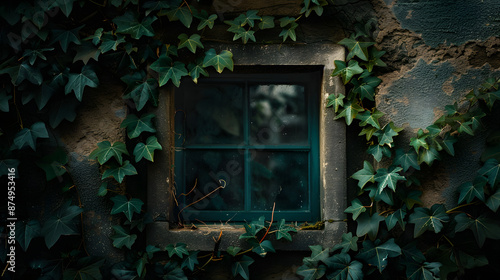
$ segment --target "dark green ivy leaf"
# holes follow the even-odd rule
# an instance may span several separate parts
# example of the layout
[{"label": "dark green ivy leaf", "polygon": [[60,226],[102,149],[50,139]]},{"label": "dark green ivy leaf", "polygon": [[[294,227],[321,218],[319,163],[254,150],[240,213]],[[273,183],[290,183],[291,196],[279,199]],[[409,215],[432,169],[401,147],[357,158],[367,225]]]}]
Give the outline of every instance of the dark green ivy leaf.
[{"label": "dark green ivy leaf", "polygon": [[368,62],[363,62],[362,65],[366,66],[368,71],[372,72],[374,66],[385,67],[387,66],[385,62],[384,62],[379,58],[382,57],[385,53],[385,51],[380,51],[378,50],[374,47],[370,47],[368,50],[369,58]]},{"label": "dark green ivy leaf", "polygon": [[199,31],[206,27],[207,26],[211,29],[213,28],[215,21],[218,17],[216,14],[212,14],[209,16],[207,12],[208,11],[203,10],[198,14],[194,16],[199,19],[200,19],[200,23],[198,24],[197,29]]},{"label": "dark green ivy leaf", "polygon": [[351,202],[351,206],[350,206],[346,209],[345,209],[344,213],[350,213],[353,215],[352,219],[355,220],[357,219],[360,214],[366,211],[366,208],[357,197]]},{"label": "dark green ivy leaf", "polygon": [[259,255],[259,256],[264,257],[270,252],[275,252],[275,250],[270,240],[265,240],[259,243],[260,242],[252,242],[252,239],[249,241],[253,248],[252,251]]},{"label": "dark green ivy leaf", "polygon": [[328,96],[327,101],[328,101],[326,107],[329,107],[334,106],[335,112],[336,114],[340,105],[340,107],[343,107],[344,105],[343,99],[346,97],[341,93],[339,93],[338,96],[336,94],[332,94]]},{"label": "dark green ivy leaf", "polygon": [[6,94],[8,93],[4,90],[3,90],[1,91],[0,92],[0,111],[5,112],[9,112],[9,100],[12,99],[12,96]]},{"label": "dark green ivy leaf", "polygon": [[150,65],[150,68],[158,73],[159,73],[159,77],[158,82],[160,87],[164,85],[171,80],[176,87],[180,87],[180,81],[183,76],[187,76],[188,74],[185,64],[179,61],[172,62],[170,58],[166,56],[162,56]]},{"label": "dark green ivy leaf", "polygon": [[135,161],[138,162],[143,158],[152,162],[154,162],[154,150],[158,150],[156,149],[162,150],[162,146],[158,143],[157,139],[155,136],[151,136],[146,140],[146,144],[142,143],[138,143],[134,149],[133,153],[135,157]]},{"label": "dark green ivy leaf", "polygon": [[252,27],[254,27],[254,21],[257,20],[259,21],[263,19],[261,17],[257,15],[258,11],[256,10],[249,10],[245,13],[247,14],[240,14],[236,19],[236,21],[238,21],[242,27],[246,25],[247,24]]},{"label": "dark green ivy leaf", "polygon": [[236,33],[233,37],[233,41],[238,40],[240,37],[245,45],[248,41],[249,40],[253,40],[251,41],[256,42],[256,39],[254,35],[255,31],[251,30],[244,30],[244,31]]},{"label": "dark green ivy leaf", "polygon": [[68,120],[69,122],[73,122],[76,117],[76,110],[80,102],[73,96],[66,96],[58,98],[53,98],[50,103],[49,118],[50,127],[55,128],[64,120]]},{"label": "dark green ivy leaf", "polygon": [[92,159],[97,158],[99,163],[102,165],[106,162],[113,157],[117,160],[120,165],[123,163],[122,154],[128,155],[128,152],[124,143],[119,141],[115,142],[112,146],[109,141],[104,141],[97,144],[98,148],[97,148],[90,153],[89,158]]},{"label": "dark green ivy leaf", "polygon": [[42,48],[44,49],[39,49],[33,50],[29,49],[25,50],[22,56],[23,57],[29,60],[30,65],[34,65],[35,62],[37,58],[39,58],[43,60],[47,60],[46,56],[42,53],[54,50],[54,48]]},{"label": "dark green ivy leaf", "polygon": [[227,67],[230,71],[234,71],[233,70],[234,65],[232,57],[232,53],[226,50],[224,50],[219,54],[216,53],[215,49],[212,48],[205,53],[205,57],[203,61],[203,67],[207,67],[212,66],[215,68],[218,73],[222,73],[223,69]]},{"label": "dark green ivy leaf", "polygon": [[69,17],[73,8],[73,3],[74,5],[75,0],[55,0],[55,4],[57,8],[58,6],[66,17]]},{"label": "dark green ivy leaf", "polygon": [[89,60],[92,59],[96,61],[98,61],[99,56],[101,53],[99,49],[89,42],[84,42],[82,45],[75,48],[76,52],[77,52],[73,60],[73,64],[74,63],[78,61],[82,61],[85,65],[88,64]]},{"label": "dark green ivy leaf", "polygon": [[241,248],[237,246],[236,247],[232,246],[229,246],[227,249],[227,253],[234,257],[235,256],[241,251]]},{"label": "dark green ivy leaf", "polygon": [[298,26],[299,25],[295,22],[292,22],[288,28],[283,28],[280,34],[279,33],[279,37],[283,37],[283,43],[289,37],[294,41],[296,41],[296,35],[295,30]]},{"label": "dark green ivy leaf", "polygon": [[167,15],[169,20],[171,21],[175,21],[180,20],[182,24],[184,24],[189,29],[193,19],[193,16],[189,7],[184,6],[180,6],[172,10],[170,10],[166,12],[160,12],[158,15],[160,16]]},{"label": "dark green ivy leaf", "polygon": [[406,152],[401,148],[400,148],[396,150],[396,154],[394,160],[394,164],[397,165],[401,166],[403,168],[403,172],[405,172],[411,167],[412,167],[417,170],[420,170],[420,166],[419,166],[417,158],[417,154],[412,150]]},{"label": "dark green ivy leaf", "polygon": [[351,261],[350,255],[345,253],[341,253],[333,256],[329,259],[329,263],[328,267],[332,269],[333,273],[330,274],[326,277],[330,280],[362,280],[363,278],[362,263],[355,260]]},{"label": "dark green ivy leaf", "polygon": [[204,48],[204,47],[200,40],[201,36],[197,34],[193,34],[189,38],[187,34],[183,33],[178,36],[178,38],[180,41],[177,49],[188,48],[192,53],[196,53],[196,48]]},{"label": "dark green ivy leaf", "polygon": [[358,101],[353,102],[350,100],[346,102],[341,112],[334,117],[334,120],[344,117],[347,125],[350,125],[359,112],[363,112],[365,110],[356,102]]},{"label": "dark green ivy leaf", "polygon": [[495,158],[491,158],[486,161],[484,165],[478,172],[479,175],[485,176],[488,180],[489,185],[493,187],[494,186],[500,182],[500,163]]},{"label": "dark green ivy leaf", "polygon": [[248,268],[254,261],[252,258],[244,254],[240,260],[233,263],[232,268],[231,267],[233,277],[235,277],[239,275],[244,279],[248,280],[250,279],[249,268]]},{"label": "dark green ivy leaf", "polygon": [[15,238],[17,242],[25,252],[26,252],[32,239],[41,236],[41,226],[39,221],[37,220],[31,220],[29,221],[20,221],[16,222],[15,234],[16,232]]},{"label": "dark green ivy leaf", "polygon": [[378,184],[378,193],[381,193],[384,188],[388,187],[394,191],[396,191],[396,189],[397,181],[401,180],[405,181],[407,179],[403,176],[399,175],[399,173],[397,173],[403,169],[400,167],[392,167],[388,169],[382,168],[378,169],[376,175],[374,176],[374,180],[379,183]]},{"label": "dark green ivy leaf", "polygon": [[387,224],[387,229],[390,230],[395,227],[395,226],[398,222],[404,231],[405,229],[406,222],[404,220],[407,211],[405,206],[403,206],[403,207],[397,210],[385,218],[386,226]]},{"label": "dark green ivy leaf", "polygon": [[367,48],[375,44],[374,42],[361,42],[348,38],[343,38],[345,39],[341,40],[338,44],[346,46],[348,48],[349,52],[347,57],[346,60],[350,60],[355,56],[356,56],[365,61],[368,61],[368,52]]},{"label": "dark green ivy leaf", "polygon": [[355,86],[353,89],[353,93],[356,93],[360,95],[361,101],[365,98],[374,101],[375,93],[375,88],[381,83],[381,79],[372,76],[368,76],[363,78],[362,77],[361,81],[357,80],[352,80],[352,82]]},{"label": "dark green ivy leaf", "polygon": [[367,234],[370,239],[374,240],[378,234],[380,222],[385,220],[384,217],[380,216],[378,213],[374,213],[374,214],[370,216],[369,212],[365,212],[360,215],[357,220],[356,219],[357,223],[356,235],[359,237],[363,236]]},{"label": "dark green ivy leaf", "polygon": [[122,122],[120,126],[122,128],[127,128],[127,134],[130,139],[136,138],[143,132],[149,132],[153,133],[157,131],[156,130],[153,125],[152,120],[156,115],[152,113],[142,115],[139,119],[135,114],[129,114]]},{"label": "dark green ivy leaf", "polygon": [[480,248],[484,245],[486,238],[494,239],[496,240],[500,239],[500,225],[498,220],[488,217],[488,215],[484,214],[475,219],[468,217],[465,213],[461,213],[454,217],[457,223],[455,228],[455,232],[460,232],[466,229],[470,229],[473,233],[477,243]]},{"label": "dark green ivy leaf", "polygon": [[80,45],[81,43],[79,35],[79,31],[85,26],[83,25],[70,30],[62,30],[54,29],[52,30],[53,36],[53,38],[50,44],[55,44],[53,43],[59,42],[60,45],[64,53],[66,53],[68,48],[69,43],[73,43],[77,45]]},{"label": "dark green ivy leaf", "polygon": [[316,267],[314,266],[307,265],[305,264],[298,268],[296,273],[299,275],[304,277],[304,280],[314,280],[322,278],[325,274],[326,273],[326,269],[325,265],[320,265]]},{"label": "dark green ivy leaf", "polygon": [[70,268],[65,270],[63,274],[63,279],[86,280],[101,280],[102,276],[100,272],[100,266],[101,268],[106,260],[98,257],[91,256],[87,256],[79,259],[75,268]]},{"label": "dark green ivy leaf", "polygon": [[83,209],[75,205],[70,205],[70,201],[69,201],[59,208],[54,215],[51,215],[43,225],[41,232],[45,239],[46,244],[49,249],[53,246],[62,235],[75,235],[79,234],[79,229],[78,231],[77,224],[78,220],[75,221],[74,218],[80,215],[83,211]]},{"label": "dark green ivy leaf", "polygon": [[343,81],[344,85],[348,83],[352,78],[354,75],[363,73],[363,69],[359,66],[357,61],[353,60],[349,61],[347,65],[344,61],[336,60],[334,61],[335,69],[331,75],[334,76],[341,76]]},{"label": "dark green ivy leaf", "polygon": [[351,250],[354,251],[358,251],[358,244],[357,246],[358,237],[352,235],[352,232],[348,232],[343,234],[341,243],[337,244],[333,247],[332,251],[334,251],[338,249],[342,249],[340,253],[347,253]]},{"label": "dark green ivy leaf", "polygon": [[36,152],[36,140],[39,138],[49,138],[45,123],[41,122],[36,122],[29,128],[24,128],[15,135],[14,140],[14,144],[13,146],[17,149],[21,149],[27,146],[31,147]]},{"label": "dark green ivy leaf", "polygon": [[374,133],[378,131],[378,129],[370,126],[371,127],[366,127],[362,129],[362,131],[357,135],[360,136],[365,135],[367,141],[371,141],[370,140],[374,134]]},{"label": "dark green ivy leaf", "polygon": [[178,243],[174,244],[168,244],[165,248],[165,249],[168,253],[169,257],[171,258],[174,254],[181,258],[183,258],[183,255],[185,255],[189,256],[189,253],[187,249],[186,248],[187,245],[184,243]]},{"label": "dark green ivy leaf", "polygon": [[310,248],[312,252],[310,257],[305,257],[303,260],[304,264],[305,264],[312,267],[316,267],[320,261],[324,262],[329,256],[330,249],[328,248],[324,248],[320,245],[310,245],[309,248]]},{"label": "dark green ivy leaf", "polygon": [[260,29],[270,29],[275,27],[274,21],[274,17],[272,16],[263,16],[261,21],[258,26],[259,26]]},{"label": "dark green ivy leaf", "polygon": [[104,54],[105,53],[112,50],[117,52],[118,45],[126,42],[125,37],[125,36],[119,34],[115,35],[109,34],[104,34],[102,37],[102,42],[100,46],[99,47],[100,53]]},{"label": "dark green ivy leaf", "polygon": [[360,126],[364,127],[365,126],[369,124],[370,125],[378,129],[381,129],[379,122],[379,118],[381,118],[384,114],[376,109],[372,112],[368,111],[361,112],[363,113],[358,114],[356,118],[360,120]]},{"label": "dark green ivy leaf", "polygon": [[363,189],[367,182],[375,183],[374,175],[375,177],[375,172],[373,167],[368,161],[364,161],[363,165],[364,165],[363,169],[360,170],[355,173],[351,176],[354,179],[358,180],[358,186],[362,189]]},{"label": "dark green ivy leaf", "polygon": [[410,144],[415,150],[418,155],[420,147],[422,147],[427,150],[429,149],[429,146],[426,140],[426,139],[429,135],[425,133],[424,132],[422,129],[419,129],[417,135],[417,137],[414,137],[410,139]]},{"label": "dark green ivy leaf", "polygon": [[427,166],[431,166],[435,159],[436,160],[440,160],[441,158],[438,151],[433,147],[429,147],[431,148],[428,150],[422,150],[418,157],[418,163],[421,164],[421,163],[425,162],[429,165]]},{"label": "dark green ivy leaf", "polygon": [[373,156],[377,162],[380,162],[383,157],[384,156],[388,158],[392,157],[391,156],[391,150],[386,146],[382,146],[375,144],[377,145],[372,145],[368,148],[367,153],[373,155]]},{"label": "dark green ivy leaf", "polygon": [[379,270],[380,273],[384,270],[388,263],[388,258],[396,257],[402,254],[401,248],[395,243],[393,237],[386,242],[382,244],[380,240],[373,242],[369,240],[364,240],[362,248],[357,256],[357,258],[362,260],[366,262],[370,265],[376,266]]},{"label": "dark green ivy leaf", "polygon": [[488,198],[485,203],[492,211],[496,212],[498,209],[500,205],[500,188],[498,188],[496,192],[489,197]]},{"label": "dark green ivy leaf", "polygon": [[391,149],[393,141],[393,137],[399,135],[398,132],[399,132],[404,128],[399,128],[395,126],[393,122],[389,122],[391,123],[386,124],[383,129],[377,131],[373,134],[378,138],[379,142],[379,145],[383,146],[384,145],[388,145]]},{"label": "dark green ivy leaf", "polygon": [[68,161],[68,157],[65,151],[61,148],[57,148],[54,152],[45,156],[39,160],[36,161],[36,164],[45,171],[46,176],[46,180],[49,181],[62,175],[66,173],[66,169],[64,166]]},{"label": "dark green ivy leaf", "polygon": [[65,94],[69,94],[72,90],[74,92],[76,97],[78,101],[82,101],[83,92],[86,85],[87,86],[94,88],[98,86],[99,82],[97,75],[91,68],[89,65],[84,65],[80,73],[76,74],[77,73],[70,73],[68,76],[68,82],[65,87]]},{"label": "dark green ivy leaf", "polygon": [[293,227],[289,226],[285,224],[285,219],[281,219],[278,224],[277,233],[276,232],[277,238],[277,240],[284,238],[289,241],[292,241],[292,238],[290,233],[288,232],[297,232],[297,229]]},{"label": "dark green ivy leaf", "polygon": [[459,140],[455,137],[450,135],[450,133],[447,133],[441,144],[443,148],[446,152],[452,156],[456,155],[455,154],[453,144],[457,142]]},{"label": "dark green ivy leaf", "polygon": [[104,179],[109,177],[113,177],[118,183],[122,183],[123,180],[125,176],[130,175],[134,175],[138,174],[137,171],[133,165],[127,160],[121,165],[111,164],[108,169],[105,170],[101,178]]},{"label": "dark green ivy leaf", "polygon": [[126,216],[129,221],[132,221],[133,214],[136,213],[140,213],[141,211],[142,205],[144,204],[140,199],[134,198],[133,198],[129,200],[123,195],[118,195],[111,198],[111,199],[114,203],[114,205],[111,211],[111,214],[115,214],[122,213]]},{"label": "dark green ivy leaf", "polygon": [[466,203],[471,203],[474,198],[478,198],[480,200],[484,202],[485,199],[484,192],[485,187],[488,180],[483,176],[477,176],[474,180],[473,182],[467,182],[459,186],[457,191],[458,191],[460,195],[458,200],[458,204],[462,204],[465,200]]},{"label": "dark green ivy leaf", "polygon": [[196,64],[190,63],[188,66],[189,74],[191,77],[194,83],[197,83],[199,77],[202,75],[206,77],[210,76],[209,75],[207,71],[204,68],[202,63]]},{"label": "dark green ivy leaf", "polygon": [[148,100],[151,101],[154,106],[157,106],[158,92],[157,83],[155,79],[151,78],[145,81],[133,86],[133,89],[128,93],[123,96],[123,98],[131,98],[134,102],[138,111],[143,109]]},{"label": "dark green ivy leaf", "polygon": [[414,213],[410,214],[409,223],[415,224],[414,233],[415,238],[419,236],[428,230],[432,230],[433,232],[438,233],[443,229],[443,223],[449,222],[449,217],[444,206],[440,204],[435,204],[430,209],[421,207],[415,208]]},{"label": "dark green ivy leaf", "polygon": [[187,267],[189,270],[194,271],[195,265],[200,263],[199,262],[198,259],[198,255],[199,251],[194,251],[189,253],[189,257],[188,255],[184,260],[181,265],[181,269]]},{"label": "dark green ivy leaf", "polygon": [[154,16],[148,16],[140,22],[139,21],[137,14],[130,10],[127,10],[124,15],[114,18],[113,21],[117,26],[117,33],[129,34],[133,39],[139,39],[143,36],[154,37],[155,33],[151,25],[155,21],[158,19]]},{"label": "dark green ivy leaf", "polygon": [[113,241],[113,246],[117,248],[121,248],[125,246],[129,249],[131,249],[131,247],[135,242],[136,238],[137,240],[137,235],[135,234],[130,234],[129,231],[118,225],[116,225],[112,227],[115,233],[115,234],[110,237]]},{"label": "dark green ivy leaf", "polygon": [[240,235],[239,239],[249,239],[256,238],[257,233],[266,228],[265,225],[265,220],[264,216],[260,216],[258,220],[254,220],[249,223],[251,224],[244,224],[244,227],[246,232],[244,234]]},{"label": "dark green ivy leaf", "polygon": [[412,262],[407,264],[406,275],[407,275],[407,279],[412,280],[416,280],[439,279],[440,273],[440,267],[443,265],[439,262],[430,262],[418,263]]}]

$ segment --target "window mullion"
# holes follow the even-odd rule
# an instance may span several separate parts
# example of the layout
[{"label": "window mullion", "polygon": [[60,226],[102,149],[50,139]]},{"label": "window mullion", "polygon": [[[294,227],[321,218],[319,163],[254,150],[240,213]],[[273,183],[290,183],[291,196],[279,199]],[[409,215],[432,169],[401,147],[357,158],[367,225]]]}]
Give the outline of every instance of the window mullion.
[{"label": "window mullion", "polygon": [[245,178],[245,195],[244,208],[246,212],[251,211],[251,185],[250,162],[250,152],[248,148],[249,144],[250,144],[249,140],[250,122],[250,111],[249,113],[250,100],[248,86],[248,81],[245,81],[244,99],[243,109],[244,107],[244,137],[245,147],[244,164],[245,170],[244,174]]}]

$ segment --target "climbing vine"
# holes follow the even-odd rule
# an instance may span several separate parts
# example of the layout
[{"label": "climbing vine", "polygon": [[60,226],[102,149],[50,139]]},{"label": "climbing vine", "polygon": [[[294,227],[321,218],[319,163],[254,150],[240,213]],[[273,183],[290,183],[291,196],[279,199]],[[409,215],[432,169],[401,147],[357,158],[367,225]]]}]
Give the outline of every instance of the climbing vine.
[{"label": "climbing vine", "polygon": [[[147,109],[158,105],[159,88],[168,85],[179,86],[183,78],[190,78],[195,82],[209,75],[210,69],[220,72],[234,69],[231,51],[205,48],[209,39],[204,36],[232,5],[213,2],[217,13],[211,14],[194,3],[181,0],[121,0],[99,1],[52,0],[11,2],[1,4],[0,109],[3,118],[0,133],[0,177],[14,187],[5,201],[1,220],[16,217],[15,227],[0,227],[8,235],[13,231],[18,245],[14,260],[8,237],[0,250],[0,260],[5,266],[2,272],[4,279],[174,279],[196,279],[211,262],[230,260],[232,276],[249,279],[253,259],[275,252],[273,240],[290,241],[299,229],[283,220],[267,221],[262,217],[244,225],[245,232],[240,236],[249,246],[220,248],[220,236],[215,241],[213,252],[190,251],[189,244],[177,243],[161,248],[143,243],[144,229],[154,219],[145,211],[144,202],[128,193],[124,185],[125,178],[138,174],[138,166],[147,161],[154,162],[155,151],[164,149],[156,138],[155,117]],[[360,133],[368,143],[367,153],[372,159],[364,161],[363,168],[350,176],[357,181],[357,195],[344,212],[349,213],[350,231],[342,236],[342,241],[331,248],[311,245],[311,256],[305,258],[297,273],[307,279],[355,279],[389,277],[416,279],[445,279],[450,275],[480,277],[486,266],[500,261],[495,254],[500,236],[498,209],[500,205],[499,134],[491,134],[487,140],[487,147],[481,158],[483,164],[474,180],[458,186],[456,207],[447,210],[443,204],[424,208],[420,199],[418,172],[445,158],[444,154],[455,155],[455,144],[464,134],[473,135],[483,128],[482,119],[493,115],[500,97],[499,80],[490,78],[477,90],[466,95],[465,99],[445,107],[445,114],[429,127],[422,129],[406,144],[395,140],[402,130],[377,110],[375,100],[377,87],[382,81],[374,74],[378,68],[386,66],[382,59],[384,51],[378,50],[370,39],[369,28],[365,26],[339,43],[348,49],[346,61],[335,61],[333,76],[339,76],[346,86],[347,94],[331,94],[328,104],[347,125],[359,125]],[[95,194],[109,199],[112,204],[111,214],[124,221],[113,226],[112,245],[125,252],[125,260],[114,264],[88,254],[82,234],[85,230],[82,221],[84,207],[68,167],[68,155],[57,140],[56,129],[64,122],[73,122],[89,88],[98,88],[101,75],[110,73],[122,81],[125,88],[123,98],[130,111],[121,124],[128,137],[128,142],[99,142],[89,156],[101,165],[102,184]],[[296,30],[301,19],[314,15],[321,16],[325,0],[303,0],[299,17],[260,16],[259,11],[251,10],[223,21],[234,41],[257,42],[258,34],[264,29],[277,30],[278,43],[297,40]],[[33,183],[31,174],[45,176],[46,182]],[[39,196],[22,202],[31,193]]]}]

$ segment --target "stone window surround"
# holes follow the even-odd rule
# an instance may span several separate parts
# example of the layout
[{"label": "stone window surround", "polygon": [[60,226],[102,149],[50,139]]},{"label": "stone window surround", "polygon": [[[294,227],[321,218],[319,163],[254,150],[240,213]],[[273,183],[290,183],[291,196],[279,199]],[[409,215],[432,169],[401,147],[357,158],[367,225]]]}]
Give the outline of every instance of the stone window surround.
[{"label": "stone window surround", "polygon": [[[317,66],[323,66],[323,74],[319,107],[320,121],[319,129],[320,177],[320,204],[321,219],[325,221],[324,228],[320,230],[300,230],[292,236],[293,242],[274,242],[275,250],[309,250],[309,245],[321,245],[325,247],[330,247],[341,240],[341,235],[347,231],[344,210],[346,206],[346,131],[344,121],[334,121],[334,111],[330,108],[326,109],[327,97],[333,93],[344,93],[344,87],[339,77],[331,77],[334,67],[334,60],[345,60],[344,47],[334,44],[282,44],[280,45],[218,45],[213,47],[218,51],[227,50],[232,52],[234,56],[235,70],[239,65],[258,66],[300,65]],[[166,87],[160,90],[159,104],[156,110],[157,136],[164,149],[155,151],[155,162],[148,167],[147,203],[148,207],[147,211],[152,215],[155,222],[149,225],[147,229],[147,244],[163,246],[180,242],[188,244],[188,250],[212,251],[214,247],[213,237],[217,238],[222,230],[221,249],[231,246],[247,247],[246,241],[238,239],[244,231],[243,226],[231,225],[223,222],[212,225],[199,225],[197,229],[171,229],[168,220],[170,213],[168,205],[172,205],[173,201],[170,189],[173,182],[173,172],[172,167],[174,137],[173,130],[173,117],[175,110],[172,97],[175,89]]]}]

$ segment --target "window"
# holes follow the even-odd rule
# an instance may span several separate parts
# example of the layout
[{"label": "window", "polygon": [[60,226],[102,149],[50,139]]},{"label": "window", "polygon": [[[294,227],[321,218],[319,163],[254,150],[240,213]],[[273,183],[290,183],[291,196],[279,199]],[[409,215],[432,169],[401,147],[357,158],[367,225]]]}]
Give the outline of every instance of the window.
[{"label": "window", "polygon": [[181,197],[178,218],[187,221],[250,221],[264,214],[269,220],[274,205],[276,219],[284,218],[289,221],[315,221],[319,220],[319,164],[318,111],[322,68],[314,67],[259,67],[254,68],[239,67],[239,72],[213,76],[197,85],[187,79],[176,92],[175,97],[176,118],[175,123],[175,181],[178,193],[189,194]]},{"label": "window", "polygon": [[[157,138],[163,147],[161,151],[155,151],[155,162],[148,167],[148,212],[153,215],[154,221],[147,229],[147,243],[162,246],[178,242],[188,243],[192,250],[213,250],[213,237],[224,231],[221,248],[232,246],[245,246],[244,241],[238,238],[245,230],[240,225],[223,223],[236,214],[233,219],[247,221],[264,214],[269,218],[271,203],[276,201],[276,212],[288,221],[306,220],[313,221],[326,221],[322,230],[302,230],[295,234],[291,245],[279,242],[274,245],[276,250],[309,250],[309,244],[319,244],[330,247],[346,232],[345,213],[346,203],[346,140],[345,123],[333,120],[334,111],[326,108],[328,94],[345,92],[339,77],[331,77],[335,60],[344,60],[344,47],[333,44],[254,45],[217,45],[217,51],[225,49],[234,53],[236,74],[214,75],[208,79],[200,79],[198,89],[188,84],[185,90],[191,89],[194,93],[186,94],[187,106],[196,109],[194,104],[198,102],[206,114],[218,110],[219,116],[211,117],[212,127],[204,125],[210,131],[188,131],[189,115],[185,108],[176,112],[175,96],[176,88],[161,88],[156,113]],[[270,179],[262,175],[257,178],[250,176],[255,170],[251,162],[257,162],[269,169],[271,164],[267,157],[276,158],[279,153],[298,162],[303,162],[306,154],[317,153],[316,162],[309,162],[307,175],[301,175],[286,169],[288,176],[308,177],[308,205],[311,213],[298,209],[298,202],[271,196],[275,193],[285,194],[284,190],[276,192],[271,189],[252,189],[255,193],[245,196],[245,192],[250,192],[257,179],[264,183]],[[267,111],[262,111],[262,116],[252,113],[252,103],[257,113],[270,105],[264,92],[269,91],[271,86],[293,89],[294,95],[303,90],[308,94],[312,77],[303,77],[320,70],[318,88],[319,94],[313,95],[306,94],[305,107],[285,110],[281,118],[286,119],[298,112],[307,118],[307,133],[301,121],[285,129],[273,121],[265,118]],[[194,185],[193,178],[198,178],[197,187],[205,195],[218,184],[217,180],[226,180],[226,187],[222,190],[230,197],[239,197],[235,201],[227,204],[224,209],[217,209],[219,204],[211,200],[203,200],[205,208],[201,204],[187,208],[179,214],[187,220],[195,221],[194,217],[200,217],[202,221],[217,221],[200,226],[195,230],[177,228],[177,218],[175,198],[190,190]],[[202,179],[200,175],[188,170],[203,164],[216,166],[204,167],[204,173],[212,171],[213,177]],[[218,88],[212,99],[200,101],[207,95],[197,91],[209,91],[213,87]],[[314,130],[314,123],[317,127],[317,139],[308,135],[306,144],[304,136]],[[176,120],[187,130],[176,135]],[[184,175],[174,175],[174,166],[184,168]],[[258,120],[269,125],[251,125],[251,119]],[[258,67],[259,71],[248,71],[243,73],[246,67]],[[230,99],[228,95],[241,97],[241,102]],[[297,137],[280,137],[284,132],[289,133]],[[250,74],[262,72],[264,68],[268,72],[261,75]],[[245,157],[254,159],[245,165]],[[237,189],[238,184],[241,197],[234,194]],[[313,142],[317,143],[317,152],[314,152]],[[193,197],[187,198],[186,202],[197,200]],[[309,106],[316,102],[316,107],[311,110]],[[284,164],[292,164],[293,160],[286,160]],[[214,184],[204,190],[209,181]],[[215,156],[212,151],[224,152]],[[278,68],[282,75],[275,74]],[[316,183],[317,192],[312,191]],[[208,158],[204,164],[203,155]],[[176,184],[179,189],[175,196]],[[223,215],[219,218],[210,215]],[[299,181],[296,177],[290,181]]]}]

